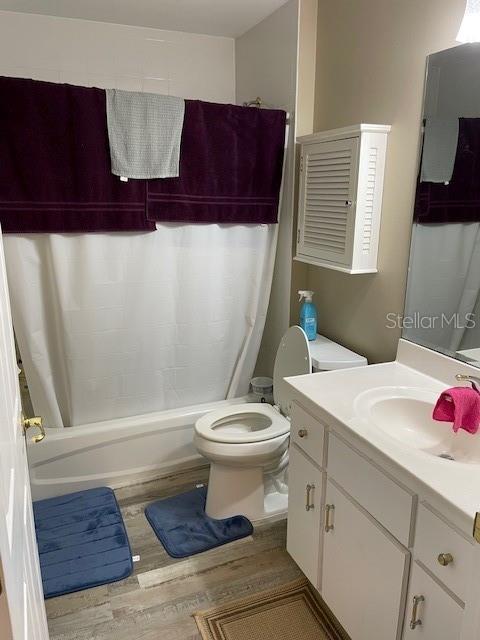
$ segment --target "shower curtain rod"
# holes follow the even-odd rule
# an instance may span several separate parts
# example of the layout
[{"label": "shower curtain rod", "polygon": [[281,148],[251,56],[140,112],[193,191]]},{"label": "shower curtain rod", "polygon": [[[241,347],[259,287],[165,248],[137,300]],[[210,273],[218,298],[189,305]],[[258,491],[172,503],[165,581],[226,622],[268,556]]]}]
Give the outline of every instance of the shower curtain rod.
[{"label": "shower curtain rod", "polygon": [[[255,99],[248,101],[243,102],[243,106],[246,107],[255,107],[260,108],[264,107],[271,108],[270,105],[268,105],[263,101],[261,97],[257,96]],[[290,113],[286,111],[287,115],[286,124],[290,124]]]}]

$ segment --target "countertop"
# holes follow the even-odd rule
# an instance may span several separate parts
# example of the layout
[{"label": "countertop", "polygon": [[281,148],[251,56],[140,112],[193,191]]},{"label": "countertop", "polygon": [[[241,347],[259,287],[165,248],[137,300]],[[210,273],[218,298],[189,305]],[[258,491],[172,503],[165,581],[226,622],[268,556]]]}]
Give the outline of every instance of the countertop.
[{"label": "countertop", "polygon": [[[286,378],[292,392],[292,398],[304,399],[312,411],[318,407],[321,416],[335,428],[335,422],[339,423],[394,463],[399,466],[461,513],[469,522],[473,522],[476,512],[480,510],[480,464],[454,462],[426,454],[390,437],[373,426],[358,410],[358,398],[370,390],[385,387],[393,387],[419,390],[425,396],[431,399],[432,407],[439,394],[449,386],[455,386],[454,372],[479,373],[478,369],[401,340],[397,361],[358,368],[328,372],[322,372],[301,376]],[[475,435],[465,434],[473,440],[471,445],[480,449],[480,432]],[[436,377],[428,374],[433,368]]]}]

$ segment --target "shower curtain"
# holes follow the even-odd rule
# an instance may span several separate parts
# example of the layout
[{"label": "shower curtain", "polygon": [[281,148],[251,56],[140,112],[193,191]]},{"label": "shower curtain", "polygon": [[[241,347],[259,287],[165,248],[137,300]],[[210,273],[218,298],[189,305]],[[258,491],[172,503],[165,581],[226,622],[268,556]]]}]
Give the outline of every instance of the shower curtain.
[{"label": "shower curtain", "polygon": [[[443,224],[416,224],[414,228],[409,271],[415,278],[410,277],[406,300],[405,314],[411,316],[418,313],[417,326],[405,329],[404,336],[409,339],[435,349],[439,348],[449,353],[465,348],[464,343],[468,335],[473,329],[468,328],[468,318],[475,310],[480,294],[480,223],[447,223]],[[424,326],[418,326],[422,317]]]},{"label": "shower curtain", "polygon": [[71,426],[214,401],[246,394],[254,367],[264,326],[272,279],[278,225],[255,225],[175,224],[157,224],[157,230],[147,234],[38,234],[5,236],[4,241],[15,331],[35,411],[51,427]]}]

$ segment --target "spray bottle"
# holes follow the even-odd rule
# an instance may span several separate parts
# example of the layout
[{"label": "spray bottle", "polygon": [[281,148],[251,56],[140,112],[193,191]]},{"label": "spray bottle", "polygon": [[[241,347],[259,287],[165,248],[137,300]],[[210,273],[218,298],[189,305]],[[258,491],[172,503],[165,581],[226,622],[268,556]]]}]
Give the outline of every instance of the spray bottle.
[{"label": "spray bottle", "polygon": [[312,301],[314,293],[313,291],[305,290],[298,291],[300,297],[299,299],[300,303],[304,297],[305,300],[301,307],[300,314],[300,327],[304,330],[309,341],[315,340],[317,335],[317,311],[315,306]]}]

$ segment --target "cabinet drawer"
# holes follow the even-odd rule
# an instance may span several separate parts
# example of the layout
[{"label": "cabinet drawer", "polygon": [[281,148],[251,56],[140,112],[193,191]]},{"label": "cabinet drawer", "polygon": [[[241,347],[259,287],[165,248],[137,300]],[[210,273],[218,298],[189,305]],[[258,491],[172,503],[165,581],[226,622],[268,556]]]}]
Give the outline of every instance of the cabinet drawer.
[{"label": "cabinet drawer", "polygon": [[318,464],[323,467],[325,428],[323,424],[312,416],[294,401],[291,411],[291,441],[304,451]]},{"label": "cabinet drawer", "polygon": [[[472,561],[472,545],[463,537],[425,506],[421,504],[418,513],[415,541],[415,556],[454,593],[464,602],[467,596],[466,592],[470,565]],[[442,565],[439,559],[439,554],[443,554],[443,558],[448,564]]]},{"label": "cabinet drawer", "polygon": [[464,609],[451,597],[422,569],[418,565],[414,565],[411,573],[409,595],[408,593],[403,640],[422,638],[426,640],[460,640]]},{"label": "cabinet drawer", "polygon": [[296,447],[292,446],[290,450],[289,467],[289,486],[287,532],[287,550],[303,572],[315,587],[319,588],[319,580],[321,537],[323,473]]},{"label": "cabinet drawer", "polygon": [[330,433],[328,451],[328,475],[332,477],[367,511],[403,544],[409,546],[410,538],[413,497],[407,490],[401,487],[365,458],[356,452],[333,434]]}]

